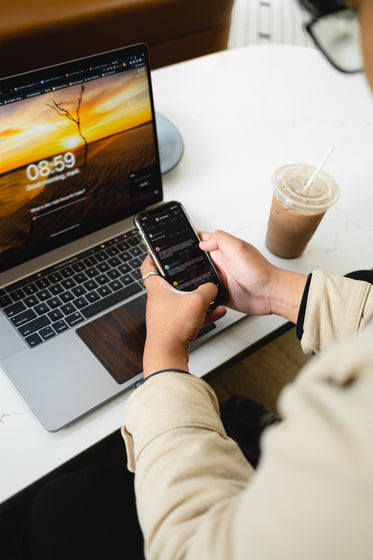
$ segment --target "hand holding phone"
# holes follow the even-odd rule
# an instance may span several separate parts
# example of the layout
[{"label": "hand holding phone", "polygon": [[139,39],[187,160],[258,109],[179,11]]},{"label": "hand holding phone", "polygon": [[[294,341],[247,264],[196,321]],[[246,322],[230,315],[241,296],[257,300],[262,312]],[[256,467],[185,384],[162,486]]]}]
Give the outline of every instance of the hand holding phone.
[{"label": "hand holding phone", "polygon": [[180,202],[172,201],[151,210],[142,212],[135,217],[135,224],[139,231],[141,236],[161,275],[175,288],[182,291],[192,291],[202,284],[209,282],[214,283],[218,288],[217,296],[210,306],[209,311],[219,305],[224,305],[228,296],[227,291],[209,255],[199,247],[200,240],[196,231]]}]

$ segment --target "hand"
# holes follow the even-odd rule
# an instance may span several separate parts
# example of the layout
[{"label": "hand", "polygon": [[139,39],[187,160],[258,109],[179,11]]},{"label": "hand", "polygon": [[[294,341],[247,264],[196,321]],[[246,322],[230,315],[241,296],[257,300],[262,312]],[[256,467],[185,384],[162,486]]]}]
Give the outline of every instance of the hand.
[{"label": "hand", "polygon": [[211,234],[204,232],[199,233],[201,240],[200,247],[209,253],[228,290],[229,295],[228,306],[232,308],[251,315],[263,315],[273,313],[284,317],[295,323],[297,318],[307,276],[291,272],[278,268],[265,259],[263,255],[250,244],[222,231],[217,231]]},{"label": "hand", "polygon": [[[162,369],[188,369],[188,348],[197,335],[203,325],[217,320],[223,316],[227,310],[223,307],[218,307],[206,315],[207,309],[217,294],[217,287],[211,283],[204,284],[192,292],[185,292],[179,291],[169,285],[167,281],[158,275],[151,275],[144,281],[147,292],[146,325],[147,331],[143,362],[144,377]],[[151,271],[158,272],[151,257],[147,256],[141,267],[142,277]]]}]

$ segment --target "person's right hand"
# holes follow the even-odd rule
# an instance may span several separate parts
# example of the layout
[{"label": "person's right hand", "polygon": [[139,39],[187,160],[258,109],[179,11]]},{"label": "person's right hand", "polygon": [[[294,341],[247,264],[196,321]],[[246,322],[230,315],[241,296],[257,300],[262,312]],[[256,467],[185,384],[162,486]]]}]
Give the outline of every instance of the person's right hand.
[{"label": "person's right hand", "polygon": [[254,247],[250,244],[225,232],[219,230],[211,234],[204,232],[199,232],[201,240],[200,247],[209,253],[228,290],[229,295],[228,306],[234,309],[250,315],[263,315],[272,313],[283,316],[291,321],[296,322],[303,292],[307,277],[303,275],[281,269],[272,264]]}]

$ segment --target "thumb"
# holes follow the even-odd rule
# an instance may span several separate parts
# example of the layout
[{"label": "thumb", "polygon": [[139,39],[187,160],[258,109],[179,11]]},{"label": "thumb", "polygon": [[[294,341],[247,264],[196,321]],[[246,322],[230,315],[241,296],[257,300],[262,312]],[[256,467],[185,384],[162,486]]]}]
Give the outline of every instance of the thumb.
[{"label": "thumb", "polygon": [[203,232],[201,232],[200,235],[201,240],[200,243],[200,248],[205,251],[210,252],[211,252],[218,249],[218,244],[215,236],[216,235]]},{"label": "thumb", "polygon": [[197,292],[201,295],[203,303],[203,305],[206,311],[211,303],[216,297],[218,292],[218,289],[216,285],[211,282],[200,285],[197,289],[196,292]]}]

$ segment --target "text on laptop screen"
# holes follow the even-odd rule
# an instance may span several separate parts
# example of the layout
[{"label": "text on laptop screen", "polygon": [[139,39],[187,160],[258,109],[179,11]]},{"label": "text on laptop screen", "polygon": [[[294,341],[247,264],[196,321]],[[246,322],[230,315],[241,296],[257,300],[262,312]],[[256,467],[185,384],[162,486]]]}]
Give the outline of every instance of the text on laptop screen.
[{"label": "text on laptop screen", "polygon": [[129,49],[124,49],[10,78],[0,81],[0,270],[19,263],[129,216],[148,205],[161,200],[162,192],[160,169],[154,125],[154,112],[147,59],[146,47],[139,45]]}]

